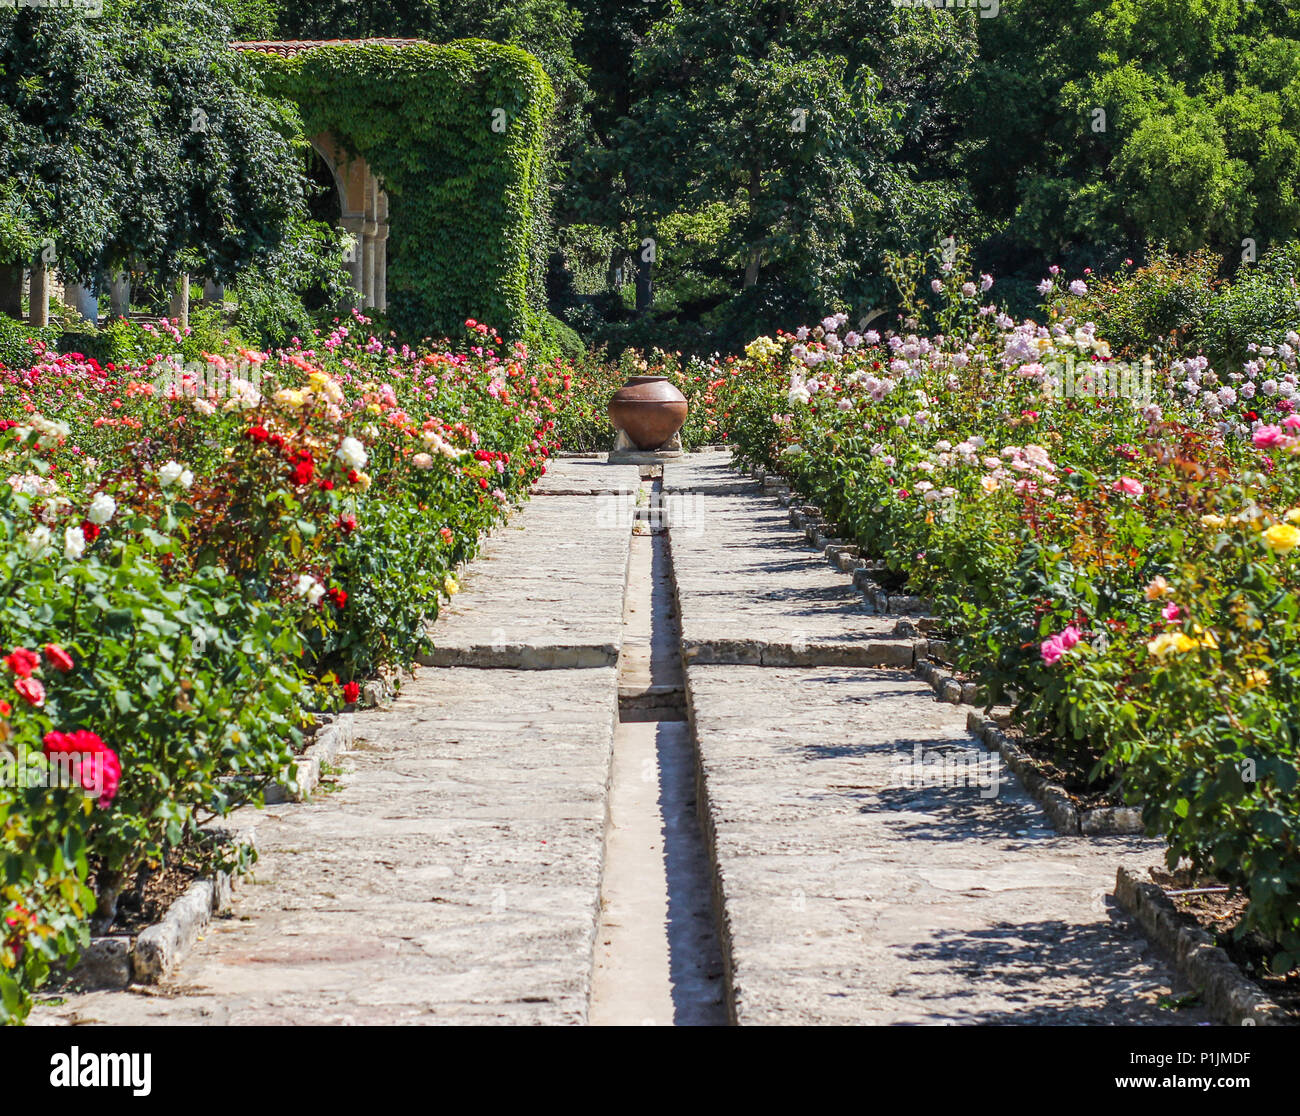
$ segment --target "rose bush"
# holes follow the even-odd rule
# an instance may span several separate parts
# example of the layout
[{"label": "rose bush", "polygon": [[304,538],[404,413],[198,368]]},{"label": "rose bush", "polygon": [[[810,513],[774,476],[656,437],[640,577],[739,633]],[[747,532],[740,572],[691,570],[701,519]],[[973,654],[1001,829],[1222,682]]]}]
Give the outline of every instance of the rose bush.
[{"label": "rose bush", "polygon": [[[184,331],[166,321],[122,340],[122,350],[152,353],[123,365],[35,346],[31,366],[0,371],[0,754],[32,775],[0,785],[0,835],[5,851],[0,1017],[20,1020],[51,963],[73,956],[89,930],[111,927],[120,897],[180,844],[193,845],[204,822],[261,797],[270,783],[287,781],[313,711],[358,700],[361,677],[409,665],[429,643],[428,626],[456,586],[454,569],[547,468],[571,373],[564,365],[534,360],[523,345],[507,346],[485,325],[469,321],[465,340],[418,351],[375,338],[356,314],[291,349],[268,354],[237,347],[184,360]],[[51,764],[71,775],[49,787]]]},{"label": "rose bush", "polygon": [[[842,314],[750,347],[739,376],[728,376],[720,400],[739,459],[781,472],[874,557],[887,562],[886,580],[933,598],[959,665],[985,687],[990,702],[1010,700],[1019,725],[1055,739],[1062,759],[1141,806],[1149,830],[1167,837],[1171,865],[1181,860],[1241,889],[1250,901],[1240,932],[1257,931],[1274,944],[1273,966],[1281,972],[1300,964],[1300,813],[1296,717],[1300,671],[1300,425],[1296,335],[1250,347],[1242,365],[1213,368],[1203,355],[1123,364],[1075,309],[1092,296],[1092,276],[1044,278],[1041,321],[1015,322],[983,298],[993,282],[936,258],[929,283],[919,281],[916,260],[899,269],[905,306],[901,333],[854,332]],[[914,328],[923,319],[940,331],[925,337]]]}]

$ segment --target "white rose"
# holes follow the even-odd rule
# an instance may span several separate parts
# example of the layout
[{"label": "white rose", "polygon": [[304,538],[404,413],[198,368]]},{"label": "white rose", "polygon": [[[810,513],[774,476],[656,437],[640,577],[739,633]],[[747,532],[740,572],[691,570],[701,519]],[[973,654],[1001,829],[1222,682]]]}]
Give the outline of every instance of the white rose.
[{"label": "white rose", "polygon": [[299,577],[295,587],[295,593],[299,596],[305,596],[316,583],[316,581],[310,574],[302,574]]},{"label": "white rose", "polygon": [[159,471],[158,475],[160,484],[164,487],[168,487],[181,481],[186,469],[179,463],[173,460],[165,464]]},{"label": "white rose", "polygon": [[70,527],[65,530],[64,557],[69,560],[77,560],[83,555],[86,545],[84,534],[80,527]]},{"label": "white rose", "polygon": [[367,455],[363,445],[358,439],[350,436],[344,438],[335,454],[349,469],[361,470],[367,462]]},{"label": "white rose", "polygon": [[307,594],[307,601],[313,606],[317,604],[325,594],[325,588],[320,582],[314,582]]},{"label": "white rose", "polygon": [[28,557],[36,558],[51,546],[52,538],[50,530],[44,526],[38,526],[26,535],[24,544]]},{"label": "white rose", "polygon": [[95,495],[90,504],[87,517],[91,523],[102,526],[110,521],[116,510],[115,500],[107,494],[102,492]]}]

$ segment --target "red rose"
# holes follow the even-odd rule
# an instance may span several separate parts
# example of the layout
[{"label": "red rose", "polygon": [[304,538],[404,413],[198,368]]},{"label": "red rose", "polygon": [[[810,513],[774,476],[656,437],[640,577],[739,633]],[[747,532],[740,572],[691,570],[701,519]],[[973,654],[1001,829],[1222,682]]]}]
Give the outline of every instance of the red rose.
[{"label": "red rose", "polygon": [[302,485],[308,484],[312,479],[314,475],[314,463],[309,459],[299,460],[294,469],[294,479],[297,484]]},{"label": "red rose", "polygon": [[327,478],[318,482],[318,489],[322,491],[332,491],[335,487],[333,482]]},{"label": "red rose", "polygon": [[38,706],[43,705],[45,698],[45,689],[39,680],[30,677],[26,677],[18,680],[15,684],[15,691],[31,705]]},{"label": "red rose", "polygon": [[267,441],[270,436],[266,428],[259,424],[250,428],[247,433],[248,437],[256,443],[262,443]]},{"label": "red rose", "polygon": [[346,591],[339,588],[331,588],[326,595],[340,610],[344,609],[347,603],[348,595]]},{"label": "red rose", "polygon": [[47,733],[43,740],[43,750],[47,758],[60,753],[72,756],[71,770],[79,785],[85,789],[98,792],[98,805],[105,808],[110,805],[117,792],[121,775],[121,764],[115,752],[106,746],[98,735],[86,729],[69,733],[55,732]]},{"label": "red rose", "polygon": [[83,521],[81,527],[84,537],[87,543],[93,543],[99,535],[101,530],[100,526],[89,521]]},{"label": "red rose", "polygon": [[48,644],[44,650],[47,658],[53,667],[63,672],[71,671],[75,664],[70,655],[60,645]]},{"label": "red rose", "polygon": [[358,523],[354,515],[349,514],[339,517],[338,525],[344,534],[349,534],[357,529]]},{"label": "red rose", "polygon": [[0,699],[0,717],[6,717],[12,712],[12,707],[9,702]]},{"label": "red rose", "polygon": [[351,681],[343,685],[343,691],[345,702],[350,704],[355,703],[359,700],[360,694],[360,685],[355,681]]},{"label": "red rose", "polygon": [[29,678],[40,663],[39,656],[34,652],[19,646],[4,659],[5,664],[17,675],[23,679]]}]

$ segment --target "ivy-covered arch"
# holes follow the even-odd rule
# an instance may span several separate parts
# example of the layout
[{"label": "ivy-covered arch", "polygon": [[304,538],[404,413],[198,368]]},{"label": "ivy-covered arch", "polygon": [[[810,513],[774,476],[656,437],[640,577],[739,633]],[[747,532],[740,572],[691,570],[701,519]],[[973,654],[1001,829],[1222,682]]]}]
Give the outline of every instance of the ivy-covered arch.
[{"label": "ivy-covered arch", "polygon": [[[261,50],[268,87],[298,103],[307,136],[327,133],[368,164],[388,195],[390,234],[388,247],[387,299],[390,322],[403,333],[414,337],[457,334],[466,317],[486,321],[513,338],[526,335],[535,320],[528,302],[529,272],[545,226],[544,139],[546,118],[555,100],[551,85],[537,59],[520,49],[478,39],[445,44],[326,43],[288,53]],[[239,44],[256,49],[279,44]]]}]

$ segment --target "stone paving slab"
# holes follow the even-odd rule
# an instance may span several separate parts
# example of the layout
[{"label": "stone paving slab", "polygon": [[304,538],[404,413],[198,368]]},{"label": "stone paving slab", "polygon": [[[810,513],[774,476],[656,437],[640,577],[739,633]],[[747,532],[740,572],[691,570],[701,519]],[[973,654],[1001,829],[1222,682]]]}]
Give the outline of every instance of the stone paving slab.
[{"label": "stone paving slab", "polygon": [[639,483],[639,469],[634,465],[608,462],[606,455],[593,455],[589,457],[571,457],[552,458],[547,464],[547,471],[534,486],[533,493],[540,495],[597,495],[623,493],[635,490]]},{"label": "stone paving slab", "polygon": [[754,498],[761,487],[730,470],[728,454],[713,452],[665,464],[663,481],[685,657],[696,662],[772,665],[912,666],[913,640],[894,635],[897,618],[869,615],[849,578],[829,566],[789,525],[788,514],[772,500]]},{"label": "stone paving slab", "polygon": [[[965,730],[965,710],[937,702],[926,685],[903,671],[786,669],[696,664],[687,666],[688,702],[696,733],[736,1021],[743,1024],[1190,1024],[1208,1020],[1200,1008],[1169,1011],[1156,1004],[1178,979],[1110,899],[1118,863],[1145,864],[1158,860],[1161,845],[1143,838],[1061,838],[997,757],[981,748]],[[986,765],[972,781],[991,788],[991,771],[1000,772],[996,797],[978,785],[910,786],[900,763],[945,758],[953,766],[974,759]]]},{"label": "stone paving slab", "polygon": [[347,771],[341,792],[254,813],[260,857],[253,879],[238,884],[233,918],[217,921],[167,984],[152,993],[101,992],[72,996],[61,1006],[38,1008],[34,1023],[181,1024],[561,1024],[585,1022],[599,899],[616,689],[615,670],[487,671],[454,668],[422,670],[390,709],[358,716],[358,744],[341,761]]},{"label": "stone paving slab", "polygon": [[444,606],[431,630],[435,649],[420,659],[422,665],[534,669],[615,666],[621,646],[623,599],[631,529],[631,501],[607,496],[552,496],[535,499],[486,539],[478,556],[469,564],[462,580],[460,593]]}]

